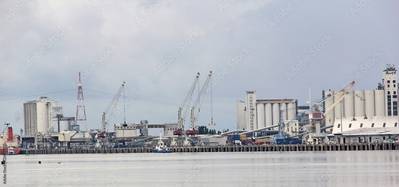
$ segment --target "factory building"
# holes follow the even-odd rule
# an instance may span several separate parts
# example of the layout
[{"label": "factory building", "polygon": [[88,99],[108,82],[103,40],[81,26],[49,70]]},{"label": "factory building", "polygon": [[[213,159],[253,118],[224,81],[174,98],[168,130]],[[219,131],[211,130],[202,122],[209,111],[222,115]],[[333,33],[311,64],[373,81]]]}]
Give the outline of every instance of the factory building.
[{"label": "factory building", "polygon": [[[382,131],[389,131],[390,128],[398,128],[398,94],[396,70],[395,66],[388,66],[384,71],[383,76],[383,80],[375,90],[359,90],[346,92],[343,100],[337,104],[331,112],[327,113],[325,117],[326,121],[326,125],[333,125],[333,134],[347,134],[351,132],[356,132],[360,130],[364,133],[365,131],[376,132],[380,129]],[[328,108],[338,101],[334,95],[335,91],[329,90],[326,94],[326,108]]]},{"label": "factory building", "polygon": [[255,91],[247,91],[245,101],[237,101],[237,129],[250,131],[278,125],[281,120],[285,121],[283,122],[296,120],[297,112],[297,100],[293,99],[257,99]]},{"label": "factory building", "polygon": [[46,97],[40,97],[38,100],[31,101],[24,103],[24,128],[25,136],[35,136],[38,134],[46,134],[52,131],[54,123],[55,123],[54,119],[56,119],[57,114],[61,114],[62,108],[56,102],[51,100]]}]

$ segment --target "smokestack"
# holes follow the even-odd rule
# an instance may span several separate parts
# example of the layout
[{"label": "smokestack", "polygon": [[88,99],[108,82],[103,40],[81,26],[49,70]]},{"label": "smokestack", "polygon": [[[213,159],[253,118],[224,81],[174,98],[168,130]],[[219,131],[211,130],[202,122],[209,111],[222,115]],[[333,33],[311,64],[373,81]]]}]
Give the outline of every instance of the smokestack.
[{"label": "smokestack", "polygon": [[7,141],[9,142],[13,141],[14,135],[13,136],[13,131],[12,127],[8,127],[7,134]]}]

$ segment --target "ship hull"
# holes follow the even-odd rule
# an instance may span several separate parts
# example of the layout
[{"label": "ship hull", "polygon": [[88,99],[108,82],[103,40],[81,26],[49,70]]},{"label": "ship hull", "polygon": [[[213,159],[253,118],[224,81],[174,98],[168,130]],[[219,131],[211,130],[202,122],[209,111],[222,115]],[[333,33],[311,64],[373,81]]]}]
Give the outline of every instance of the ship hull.
[{"label": "ship hull", "polygon": [[21,153],[21,149],[19,148],[6,148],[0,147],[0,155],[5,155],[3,154],[12,155],[17,155]]}]

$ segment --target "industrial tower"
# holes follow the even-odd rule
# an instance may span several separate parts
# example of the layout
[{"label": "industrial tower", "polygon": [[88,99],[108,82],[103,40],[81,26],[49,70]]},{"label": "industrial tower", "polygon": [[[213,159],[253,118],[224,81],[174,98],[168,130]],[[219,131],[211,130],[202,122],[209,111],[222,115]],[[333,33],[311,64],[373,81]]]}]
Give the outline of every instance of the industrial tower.
[{"label": "industrial tower", "polygon": [[85,121],[87,120],[85,107],[84,102],[83,88],[82,84],[81,75],[80,71],[78,76],[78,80],[77,89],[78,87],[77,100],[76,113],[75,120],[78,121]]}]

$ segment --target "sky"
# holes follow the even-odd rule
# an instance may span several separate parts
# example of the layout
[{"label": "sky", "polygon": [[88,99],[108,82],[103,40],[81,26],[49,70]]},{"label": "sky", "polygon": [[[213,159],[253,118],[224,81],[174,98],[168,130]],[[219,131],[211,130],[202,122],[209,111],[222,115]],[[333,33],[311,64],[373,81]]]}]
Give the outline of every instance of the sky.
[{"label": "sky", "polygon": [[[59,102],[64,108],[64,116],[75,116],[77,74],[82,71],[86,108],[89,120],[83,124],[89,128],[99,128],[102,113],[109,104],[123,81],[127,82],[126,94],[127,120],[133,124],[145,119],[152,123],[177,122],[177,110],[191,86],[196,72],[201,72],[201,84],[210,70],[215,71],[212,83],[215,122],[217,129],[234,129],[236,125],[236,102],[244,98],[246,90],[256,90],[258,98],[295,98],[303,105],[307,102],[310,89],[313,101],[319,100],[323,89],[340,89],[353,80],[357,81],[355,89],[373,89],[381,79],[385,64],[398,64],[399,60],[399,1],[393,0],[374,1],[370,0],[339,0],[329,1],[309,0],[305,1],[293,0],[200,0],[177,1],[171,0],[99,1],[90,0],[82,1],[44,1],[0,0],[0,123],[9,122],[18,129],[23,127],[23,103],[41,96],[47,96]],[[210,116],[210,101],[208,93],[202,101],[199,124],[208,124]],[[120,105],[110,117],[110,123],[122,122]]]}]

